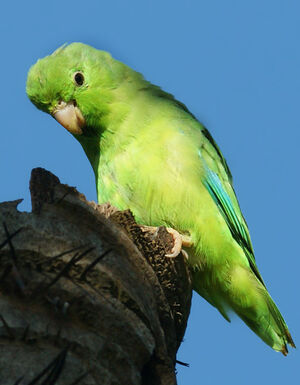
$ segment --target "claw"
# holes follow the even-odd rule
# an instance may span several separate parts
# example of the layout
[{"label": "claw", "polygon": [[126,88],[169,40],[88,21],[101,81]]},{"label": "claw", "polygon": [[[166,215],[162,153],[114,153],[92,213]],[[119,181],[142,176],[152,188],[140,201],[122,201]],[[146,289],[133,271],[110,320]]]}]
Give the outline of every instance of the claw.
[{"label": "claw", "polygon": [[[184,247],[189,248],[193,246],[193,242],[189,236],[180,234],[178,231],[172,228],[168,227],[166,229],[171,236],[172,236],[174,244],[172,249],[170,253],[166,254],[166,257],[170,258],[174,258],[176,257],[182,252],[185,258],[188,259],[188,255],[187,252],[182,249]],[[156,233],[158,228],[150,226],[142,226],[143,231],[144,230],[149,230],[155,234]]]},{"label": "claw", "polygon": [[188,259],[188,254],[184,249],[183,251],[183,247],[189,248],[193,246],[193,242],[189,236],[180,234],[180,233],[172,228],[167,228],[167,231],[172,235],[174,242],[173,249],[172,247],[171,253],[165,255],[169,258],[174,258],[178,256],[180,252],[183,254],[186,259]]},{"label": "claw", "polygon": [[180,233],[172,228],[167,228],[168,233],[173,237],[174,244],[172,249],[170,253],[166,254],[165,256],[169,258],[174,258],[178,256],[182,249],[183,243],[182,236],[179,234]]},{"label": "claw", "polygon": [[189,256],[187,252],[183,249],[182,248],[181,252],[186,260],[190,259],[189,258]]}]

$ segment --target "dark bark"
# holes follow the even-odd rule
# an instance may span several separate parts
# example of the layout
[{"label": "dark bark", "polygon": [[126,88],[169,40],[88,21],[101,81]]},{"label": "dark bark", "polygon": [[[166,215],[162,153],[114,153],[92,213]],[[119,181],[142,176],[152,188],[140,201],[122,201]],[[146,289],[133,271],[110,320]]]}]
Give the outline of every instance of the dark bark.
[{"label": "dark bark", "polygon": [[74,188],[61,184],[58,178],[43,169],[33,169],[30,185],[32,204],[32,213],[20,212],[16,208],[20,201],[0,203],[0,384],[6,385],[21,384],[69,385],[77,383],[82,385],[103,384],[142,385],[176,384],[175,369],[176,353],[184,334],[190,307],[191,295],[191,285],[189,273],[182,255],[172,259],[164,257],[172,246],[172,240],[164,228],[153,234],[144,231],[136,223],[130,211],[118,211],[108,204],[102,205],[86,201],[85,197]]}]

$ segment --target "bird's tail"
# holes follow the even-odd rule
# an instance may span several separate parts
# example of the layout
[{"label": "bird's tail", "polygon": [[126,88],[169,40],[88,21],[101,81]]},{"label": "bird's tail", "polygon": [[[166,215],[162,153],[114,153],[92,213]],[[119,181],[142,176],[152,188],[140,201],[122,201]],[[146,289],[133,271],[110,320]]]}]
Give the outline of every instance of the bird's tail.
[{"label": "bird's tail", "polygon": [[264,286],[252,273],[242,268],[240,268],[232,274],[231,285],[227,286],[225,293],[224,299],[228,304],[251,329],[267,344],[277,351],[281,352],[286,356],[288,352],[287,345],[295,347],[293,340],[286,324],[279,310]]},{"label": "bird's tail", "polygon": [[265,299],[265,306],[260,308],[259,310],[254,307],[252,308],[244,308],[235,304],[232,304],[232,308],[239,316],[261,339],[275,350],[280,352],[286,356],[288,353],[287,344],[295,348],[296,347],[286,324],[278,308],[266,290],[261,294]]},{"label": "bird's tail", "polygon": [[230,321],[226,309],[231,308],[260,338],[275,350],[287,355],[287,345],[295,347],[293,340],[286,324],[279,310],[264,286],[251,271],[243,267],[236,267],[233,271],[221,273],[217,278],[212,274],[204,274],[200,271],[195,271],[193,279],[194,289],[209,302],[219,310],[226,320]]}]

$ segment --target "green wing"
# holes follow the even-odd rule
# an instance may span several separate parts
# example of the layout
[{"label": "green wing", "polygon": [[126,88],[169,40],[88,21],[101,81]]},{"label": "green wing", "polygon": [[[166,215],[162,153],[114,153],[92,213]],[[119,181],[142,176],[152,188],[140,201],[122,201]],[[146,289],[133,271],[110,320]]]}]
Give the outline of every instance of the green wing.
[{"label": "green wing", "polygon": [[205,171],[203,179],[203,182],[220,211],[226,222],[231,232],[232,236],[242,248],[249,262],[250,267],[256,276],[264,286],[264,283],[256,265],[253,249],[247,225],[240,209],[232,184],[232,177],[226,161],[212,137],[207,129],[203,127],[202,132],[204,139],[199,150],[199,154],[205,166]]}]

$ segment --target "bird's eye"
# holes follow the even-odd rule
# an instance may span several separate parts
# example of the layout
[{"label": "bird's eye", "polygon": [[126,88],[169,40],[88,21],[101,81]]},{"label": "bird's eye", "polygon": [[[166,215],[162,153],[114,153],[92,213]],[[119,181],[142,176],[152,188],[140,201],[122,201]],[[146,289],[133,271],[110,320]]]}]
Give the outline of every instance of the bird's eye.
[{"label": "bird's eye", "polygon": [[77,86],[82,86],[84,82],[84,77],[83,73],[78,71],[79,72],[75,72],[73,77],[74,81]]}]

